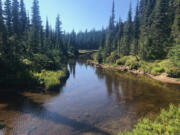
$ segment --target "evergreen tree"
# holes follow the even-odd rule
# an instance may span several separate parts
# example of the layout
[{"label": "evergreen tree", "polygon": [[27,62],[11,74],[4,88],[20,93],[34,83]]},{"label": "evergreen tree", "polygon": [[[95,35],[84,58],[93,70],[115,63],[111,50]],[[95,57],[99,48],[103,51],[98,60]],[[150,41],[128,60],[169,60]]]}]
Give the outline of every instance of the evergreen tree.
[{"label": "evergreen tree", "polygon": [[117,34],[118,44],[117,42],[118,46],[118,49],[117,47],[118,51],[119,56],[120,55],[120,51],[122,50],[120,50],[121,46],[121,43],[123,35],[123,31],[124,27],[123,29],[124,25],[120,17],[118,25],[118,30]]},{"label": "evergreen tree", "polygon": [[12,18],[11,5],[11,0],[5,0],[4,9],[4,17],[7,29],[9,37],[10,36],[12,35]]},{"label": "evergreen tree", "polygon": [[56,42],[56,46],[54,47],[61,48],[62,50],[61,38],[62,34],[61,36],[62,33],[61,28],[61,24],[62,24],[60,20],[60,16],[58,15],[57,14],[56,21],[56,27],[55,32],[56,36],[55,34]]},{"label": "evergreen tree", "polygon": [[100,48],[97,55],[97,59],[96,57],[98,63],[102,63],[103,61],[102,51],[101,48]]},{"label": "evergreen tree", "polygon": [[77,54],[76,49],[76,34],[74,30],[69,34],[68,39],[69,37],[67,45],[68,53],[71,55],[69,56],[74,56],[72,55]]},{"label": "evergreen tree", "polygon": [[2,1],[0,0],[0,32],[4,32],[2,31],[4,27],[4,25],[3,14],[2,5]]},{"label": "evergreen tree", "polygon": [[130,6],[128,14],[128,18],[125,24],[124,29],[123,42],[122,53],[125,55],[129,55],[130,53],[130,48],[132,41],[133,26],[132,17],[132,8],[130,3]]},{"label": "evergreen tree", "polygon": [[140,28],[140,23],[139,16],[140,18],[139,13],[139,4],[137,1],[136,12],[134,19],[134,25],[133,32],[134,30],[133,37],[133,53],[132,51],[133,55],[137,56],[136,55],[138,54],[138,50],[139,46],[138,48],[139,42]]},{"label": "evergreen tree", "polygon": [[152,23],[154,22],[154,18],[152,17],[154,17],[152,13],[156,4],[156,0],[141,0],[139,8],[140,22],[140,29],[139,46],[139,55],[144,59],[148,59],[148,54],[149,48],[148,50],[148,45],[151,44],[149,39],[149,35],[151,28]]},{"label": "evergreen tree", "polygon": [[112,14],[109,21],[109,25],[107,30],[106,39],[106,44],[105,51],[106,55],[109,55],[111,52],[112,50],[112,46],[114,35],[115,24],[114,26],[115,22],[115,5],[114,0],[113,0],[112,9]]},{"label": "evergreen tree", "polygon": [[101,31],[101,36],[99,42],[99,48],[100,46],[102,50],[105,46],[105,41],[106,35],[106,31],[103,27]]},{"label": "evergreen tree", "polygon": [[24,3],[24,0],[21,0],[20,3],[20,23],[21,25],[20,30],[21,28],[20,32],[23,33],[25,32],[28,26],[28,22],[27,18],[26,11]]},{"label": "evergreen tree", "polygon": [[38,52],[39,48],[40,50],[41,42],[41,36],[40,38],[41,34],[41,19],[39,9],[39,2],[38,0],[34,0],[33,2],[32,13],[32,34],[33,32],[32,36],[32,40],[31,43],[33,51]]},{"label": "evergreen tree", "polygon": [[19,5],[18,0],[13,0],[12,7],[12,19],[13,33],[17,35],[19,35],[20,32],[19,27],[20,26],[19,23],[20,25],[19,21],[20,23],[19,18]]},{"label": "evergreen tree", "polygon": [[41,52],[45,51],[42,49],[46,47],[44,45],[45,41],[45,37],[44,39],[45,36],[43,26],[41,26],[40,35],[40,43],[41,47],[40,45],[41,49]]},{"label": "evergreen tree", "polygon": [[4,30],[5,30],[4,22],[3,17],[2,3],[2,1],[0,0],[0,56],[2,52],[3,54],[3,48],[4,42],[3,41],[3,37],[5,34]]},{"label": "evergreen tree", "polygon": [[46,18],[46,33],[45,31],[46,35],[46,38],[50,37],[49,36],[49,25],[48,18]]},{"label": "evergreen tree", "polygon": [[150,32],[148,42],[148,50],[146,56],[149,59],[162,59],[166,57],[167,53],[167,51],[166,50],[169,44],[170,30],[170,24],[168,14],[168,6],[169,0],[158,0],[155,8],[153,12],[154,16],[153,21]]},{"label": "evergreen tree", "polygon": [[175,13],[174,22],[172,26],[172,33],[171,33],[173,37],[175,43],[178,42],[179,38],[180,40],[180,1],[179,0],[175,0],[174,5],[175,3],[175,10],[176,8]]},{"label": "evergreen tree", "polygon": [[176,8],[175,13],[174,22],[172,28],[172,33],[171,33],[173,37],[173,45],[174,45],[172,49],[169,53],[170,58],[173,64],[176,66],[180,67],[180,2],[179,0],[175,0],[174,5],[175,3],[175,10]]},{"label": "evergreen tree", "polygon": [[50,40],[50,28],[48,20],[48,18],[46,18],[46,23],[45,36],[45,47],[46,49],[50,48],[51,43]]}]

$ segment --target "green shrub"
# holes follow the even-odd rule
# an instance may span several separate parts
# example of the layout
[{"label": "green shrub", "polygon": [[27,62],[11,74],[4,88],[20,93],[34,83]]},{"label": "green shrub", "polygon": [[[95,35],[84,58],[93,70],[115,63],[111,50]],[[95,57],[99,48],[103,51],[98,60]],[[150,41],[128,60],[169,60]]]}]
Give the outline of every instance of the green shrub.
[{"label": "green shrub", "polygon": [[129,67],[129,69],[136,69],[136,71],[139,67],[140,66],[138,61],[132,60],[127,60],[125,65]]},{"label": "green shrub", "polygon": [[176,44],[172,49],[171,51],[170,49],[169,56],[171,61],[174,65],[175,66],[180,67],[180,40],[179,43]]},{"label": "green shrub", "polygon": [[135,128],[130,132],[122,132],[117,135],[179,135],[180,133],[180,106],[176,107],[174,105],[170,105],[170,109],[167,111],[163,109],[161,112],[161,114],[153,121],[150,120],[146,118],[144,120],[140,120],[136,126],[135,124]]},{"label": "green shrub", "polygon": [[34,73],[34,76],[39,80],[40,84],[44,86],[46,89],[51,90],[51,88],[55,88],[55,87],[60,85],[61,83],[61,79],[66,77],[67,75],[67,71],[66,69],[62,69],[64,70],[52,71],[43,70],[39,73]]},{"label": "green shrub", "polygon": [[26,64],[21,61],[17,60],[14,56],[12,61],[1,58],[0,61],[0,71],[4,71],[2,72],[0,72],[0,83],[1,87],[13,88],[30,87],[37,84],[37,82],[35,78],[33,76],[29,69],[28,69]]},{"label": "green shrub", "polygon": [[106,63],[114,63],[115,61],[113,57],[112,56],[108,56],[105,60]]},{"label": "green shrub", "polygon": [[42,69],[51,69],[52,65],[53,65],[53,61],[46,55],[42,54],[34,54],[32,58],[32,69],[37,70],[35,71],[40,71]]},{"label": "green shrub", "polygon": [[160,67],[156,67],[156,66],[152,68],[151,73],[151,74],[155,75],[159,75],[165,71],[164,68],[159,66]]},{"label": "green shrub", "polygon": [[112,52],[110,56],[106,57],[105,60],[106,63],[116,63],[116,61],[119,57],[116,51]]},{"label": "green shrub", "polygon": [[96,52],[91,55],[91,56],[94,61],[96,61],[96,60],[98,53],[99,52]]},{"label": "green shrub", "polygon": [[119,56],[117,51],[113,51],[111,54],[112,57],[114,61],[115,64],[116,60],[120,58],[120,56]]},{"label": "green shrub", "polygon": [[127,66],[131,69],[138,69],[140,66],[139,61],[136,57],[132,56],[125,56],[121,58],[116,61],[116,64],[119,65],[123,65]]},{"label": "green shrub", "polygon": [[128,58],[128,56],[125,56],[121,58],[116,61],[116,64],[119,65],[125,65],[126,62]]},{"label": "green shrub", "polygon": [[98,52],[97,57],[96,55],[96,59],[98,63],[102,63],[103,62],[103,58],[101,52]]},{"label": "green shrub", "polygon": [[139,70],[143,71],[145,73],[149,73],[151,70],[151,68],[148,63],[144,61],[140,61],[139,64],[140,68],[139,66]]},{"label": "green shrub", "polygon": [[179,78],[180,76],[180,68],[176,67],[171,67],[167,72],[169,77]]}]

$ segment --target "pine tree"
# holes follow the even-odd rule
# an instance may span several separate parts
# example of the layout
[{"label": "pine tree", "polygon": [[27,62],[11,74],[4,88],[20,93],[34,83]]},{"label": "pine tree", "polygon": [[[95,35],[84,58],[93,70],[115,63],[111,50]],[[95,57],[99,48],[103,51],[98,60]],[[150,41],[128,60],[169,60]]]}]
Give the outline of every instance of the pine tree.
[{"label": "pine tree", "polygon": [[45,31],[46,35],[46,38],[50,37],[49,36],[49,25],[48,18],[46,18],[46,33]]},{"label": "pine tree", "polygon": [[2,1],[0,0],[0,32],[2,32],[4,26],[3,15],[2,5]]},{"label": "pine tree", "polygon": [[172,33],[171,33],[173,37],[173,45],[174,45],[172,49],[171,49],[169,53],[170,59],[174,65],[180,67],[180,2],[179,0],[175,0],[174,5],[175,3],[175,10],[176,8],[175,13],[174,22],[172,28]]},{"label": "pine tree", "polygon": [[4,45],[3,40],[3,35],[5,34],[4,31],[5,28],[3,18],[3,14],[2,5],[2,1],[0,0],[0,56],[2,52],[3,54],[3,43]]},{"label": "pine tree", "polygon": [[112,46],[114,35],[115,24],[114,26],[115,22],[115,5],[114,0],[113,0],[112,9],[112,14],[109,21],[109,24],[106,36],[106,44],[105,51],[106,55],[110,55],[110,54],[112,50]]},{"label": "pine tree", "polygon": [[136,12],[134,19],[134,23],[133,27],[134,25],[133,32],[134,30],[133,37],[133,52],[132,52],[134,56],[135,54],[135,57],[138,53],[139,46],[138,48],[139,43],[140,29],[140,23],[139,16],[140,18],[139,13],[139,4],[137,1]]},{"label": "pine tree", "polygon": [[103,28],[102,27],[101,33],[101,37],[99,41],[99,46],[102,50],[105,46],[105,42],[106,34],[106,30]]},{"label": "pine tree", "polygon": [[151,27],[148,40],[148,50],[146,55],[148,59],[162,59],[166,57],[167,53],[167,51],[166,50],[169,45],[170,29],[170,24],[168,14],[168,6],[169,0],[158,0],[155,8],[153,12],[154,16],[154,20]]},{"label": "pine tree", "polygon": [[56,46],[54,47],[59,48],[63,49],[62,48],[61,39],[62,34],[61,36],[62,33],[61,28],[61,24],[62,24],[60,20],[60,16],[58,15],[57,14],[56,21],[56,27],[55,32],[56,36],[55,34],[56,38],[55,36],[56,40]]},{"label": "pine tree", "polygon": [[69,38],[68,41],[68,45],[67,43],[68,48],[67,48],[70,55],[70,56],[74,56],[72,55],[76,54],[76,34],[74,30],[73,30],[68,37]]},{"label": "pine tree", "polygon": [[144,59],[148,59],[148,53],[149,49],[148,48],[149,44],[151,44],[149,39],[149,35],[151,28],[151,26],[154,21],[153,11],[156,4],[156,0],[141,0],[139,8],[140,24],[140,30],[139,45],[138,44],[139,48],[139,55]]},{"label": "pine tree", "polygon": [[130,53],[130,48],[132,41],[132,35],[133,29],[132,14],[132,8],[130,3],[130,6],[128,14],[128,18],[125,24],[124,29],[123,44],[122,51],[123,55],[129,55]]},{"label": "pine tree", "polygon": [[50,48],[51,43],[50,40],[50,28],[48,20],[48,18],[46,18],[46,23],[45,36],[45,48]]},{"label": "pine tree", "polygon": [[32,33],[33,31],[32,38],[32,43],[31,43],[33,51],[38,52],[39,48],[40,50],[41,42],[41,36],[40,38],[41,34],[41,21],[39,9],[39,2],[38,0],[34,0],[33,2],[32,13]]},{"label": "pine tree", "polygon": [[12,7],[12,19],[13,33],[17,35],[19,35],[20,32],[19,25],[20,27],[19,23],[20,25],[19,16],[19,5],[18,0],[13,0]]},{"label": "pine tree", "polygon": [[20,30],[21,28],[20,32],[23,33],[25,32],[28,26],[27,15],[26,16],[26,11],[24,3],[24,0],[21,0],[20,3],[20,23],[21,25]]},{"label": "pine tree", "polygon": [[120,17],[118,27],[117,37],[118,41],[118,49],[117,47],[118,51],[119,56],[120,54],[121,42],[122,40],[123,34],[124,30],[123,32],[124,27],[123,29],[124,25]]},{"label": "pine tree", "polygon": [[3,14],[2,5],[2,1],[0,0],[0,29],[1,35],[3,33],[4,25]]},{"label": "pine tree", "polygon": [[175,44],[180,38],[180,1],[179,0],[175,0],[174,5],[175,3],[175,10],[176,8],[175,13],[174,22],[172,26],[172,33],[171,33],[173,37]]},{"label": "pine tree", "polygon": [[7,29],[9,37],[10,36],[12,35],[12,19],[11,6],[11,0],[6,0],[4,6],[5,4],[4,9],[4,17]]},{"label": "pine tree", "polygon": [[43,26],[41,26],[40,35],[40,44],[41,46],[40,47],[42,54],[44,50],[42,50],[46,47],[44,46],[45,44],[45,36]]},{"label": "pine tree", "polygon": [[30,19],[29,12],[27,12],[27,30],[30,30],[31,24],[29,23],[31,23]]}]

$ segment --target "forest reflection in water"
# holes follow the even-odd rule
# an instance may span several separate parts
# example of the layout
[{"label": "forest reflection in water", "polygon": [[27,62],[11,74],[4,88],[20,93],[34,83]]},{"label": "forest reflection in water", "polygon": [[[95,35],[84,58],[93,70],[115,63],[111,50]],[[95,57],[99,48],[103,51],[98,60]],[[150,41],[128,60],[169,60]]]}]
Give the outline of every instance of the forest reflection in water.
[{"label": "forest reflection in water", "polygon": [[61,90],[60,93],[52,94],[30,93],[32,92],[17,94],[2,93],[0,96],[0,121],[1,125],[7,125],[4,129],[4,135],[78,135],[116,135],[121,129],[131,129],[138,119],[145,116],[152,118],[158,113],[161,108],[167,108],[170,103],[176,104],[180,104],[180,89],[178,85],[163,84],[143,76],[129,74],[107,69],[106,70],[93,67],[85,64],[84,61],[70,61],[68,66],[71,74],[67,82]]}]

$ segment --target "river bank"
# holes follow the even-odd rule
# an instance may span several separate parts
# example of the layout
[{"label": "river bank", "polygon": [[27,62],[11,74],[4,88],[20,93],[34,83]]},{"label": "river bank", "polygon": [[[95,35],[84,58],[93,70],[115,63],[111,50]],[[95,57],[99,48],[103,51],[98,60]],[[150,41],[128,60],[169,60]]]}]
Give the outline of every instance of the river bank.
[{"label": "river bank", "polygon": [[120,65],[110,65],[100,64],[97,62],[90,60],[88,60],[87,63],[96,67],[98,67],[106,69],[113,69],[118,70],[122,72],[129,72],[134,74],[145,75],[151,78],[164,83],[176,84],[180,84],[180,79],[176,78],[168,77],[168,74],[166,73],[164,73],[160,75],[155,75],[157,76],[147,73],[144,72],[139,70],[133,69],[132,70],[127,67],[128,66]]}]

